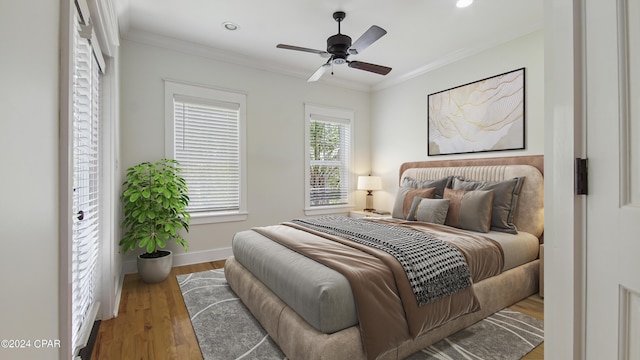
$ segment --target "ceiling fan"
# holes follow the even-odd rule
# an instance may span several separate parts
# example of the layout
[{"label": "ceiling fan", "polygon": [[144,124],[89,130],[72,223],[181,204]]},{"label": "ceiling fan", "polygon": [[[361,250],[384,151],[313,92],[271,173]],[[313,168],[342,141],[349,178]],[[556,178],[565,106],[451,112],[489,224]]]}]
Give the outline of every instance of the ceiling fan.
[{"label": "ceiling fan", "polygon": [[340,33],[340,25],[346,16],[345,12],[338,11],[333,13],[334,20],[338,22],[338,34],[331,36],[327,39],[327,50],[325,51],[283,44],[278,44],[277,48],[307,52],[314,53],[328,59],[326,63],[322,65],[316,71],[307,81],[310,82],[317,81],[333,64],[337,65],[347,63],[349,67],[384,75],[388,74],[393,68],[359,61],[352,61],[348,60],[348,56],[359,54],[368,47],[387,33],[384,29],[375,25],[372,26],[353,43],[351,37]]}]

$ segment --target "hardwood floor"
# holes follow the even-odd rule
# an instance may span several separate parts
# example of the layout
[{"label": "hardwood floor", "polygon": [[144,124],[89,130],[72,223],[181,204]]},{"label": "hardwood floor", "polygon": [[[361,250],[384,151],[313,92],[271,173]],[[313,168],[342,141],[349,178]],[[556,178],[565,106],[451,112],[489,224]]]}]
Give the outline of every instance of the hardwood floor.
[{"label": "hardwood floor", "polygon": [[203,359],[179,288],[175,276],[183,274],[220,268],[224,266],[223,262],[206,263],[173,268],[167,280],[157,284],[147,284],[142,281],[137,274],[125,275],[118,317],[106,321],[102,321],[91,359],[148,359],[152,360],[173,359],[183,359],[194,360]]},{"label": "hardwood floor", "polygon": [[[117,360],[124,359],[177,359],[200,360],[202,356],[179,288],[175,276],[183,274],[221,268],[224,266],[224,261],[184,266],[174,268],[166,281],[156,284],[146,284],[141,281],[137,274],[125,275],[118,318],[102,321],[91,359]],[[543,299],[536,294],[515,304],[511,308],[539,319],[543,319]],[[543,343],[522,359],[532,360],[543,359],[544,353]]]}]

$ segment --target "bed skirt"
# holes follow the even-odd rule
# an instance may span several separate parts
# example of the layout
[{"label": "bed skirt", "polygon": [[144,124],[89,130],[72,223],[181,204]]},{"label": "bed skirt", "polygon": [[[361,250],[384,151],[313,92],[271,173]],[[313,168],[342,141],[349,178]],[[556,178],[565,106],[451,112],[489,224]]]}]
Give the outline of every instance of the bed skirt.
[{"label": "bed skirt", "polygon": [[[230,286],[290,360],[302,359],[309,360],[366,359],[358,325],[330,334],[325,334],[316,330],[290,308],[245,268],[232,256],[225,262],[225,275]],[[492,314],[537,292],[539,275],[539,259],[509,270],[497,276],[486,279],[474,285],[476,293],[481,305],[481,310],[461,317],[444,324],[420,336],[414,340],[405,342],[396,348],[382,355],[379,359],[403,359],[420,350]]]}]

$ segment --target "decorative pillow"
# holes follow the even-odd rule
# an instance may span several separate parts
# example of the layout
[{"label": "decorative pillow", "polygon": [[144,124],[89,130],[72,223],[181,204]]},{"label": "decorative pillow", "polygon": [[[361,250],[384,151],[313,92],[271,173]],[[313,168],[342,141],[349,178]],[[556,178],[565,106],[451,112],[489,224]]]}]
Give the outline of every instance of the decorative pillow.
[{"label": "decorative pillow", "polygon": [[433,198],[436,190],[435,188],[430,188],[422,189],[424,188],[401,187],[399,190],[395,200],[394,207],[392,213],[392,217],[400,219],[406,219],[408,215],[412,205],[414,197],[429,198]]},{"label": "decorative pillow", "polygon": [[515,213],[518,197],[525,177],[518,177],[509,180],[498,182],[485,182],[462,180],[458,178],[454,178],[452,182],[452,188],[455,190],[494,190],[494,195],[493,208],[491,224],[491,230],[517,234],[516,226],[513,223],[513,218]]},{"label": "decorative pillow", "polygon": [[449,207],[450,199],[434,199],[414,197],[412,205],[408,215],[407,220],[414,221],[418,221],[439,224],[444,224]]},{"label": "decorative pillow", "polygon": [[490,230],[494,191],[492,190],[484,191],[480,190],[472,191],[447,189],[444,190],[444,199],[450,199],[450,203],[444,224],[454,227],[469,230],[486,233]]},{"label": "decorative pillow", "polygon": [[444,190],[444,188],[449,187],[452,177],[450,176],[441,179],[435,180],[419,180],[409,177],[404,177],[401,186],[405,187],[422,188],[429,188],[433,187],[436,188],[435,194],[434,198],[438,199],[442,199]]}]

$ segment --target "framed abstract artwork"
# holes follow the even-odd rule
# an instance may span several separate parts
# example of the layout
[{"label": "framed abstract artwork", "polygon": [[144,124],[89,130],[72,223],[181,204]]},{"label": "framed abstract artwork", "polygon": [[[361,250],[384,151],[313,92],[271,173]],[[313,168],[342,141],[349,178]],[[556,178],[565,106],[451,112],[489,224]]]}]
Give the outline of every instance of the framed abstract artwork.
[{"label": "framed abstract artwork", "polygon": [[525,67],[495,76],[428,95],[427,117],[428,125],[428,156],[525,149]]}]

